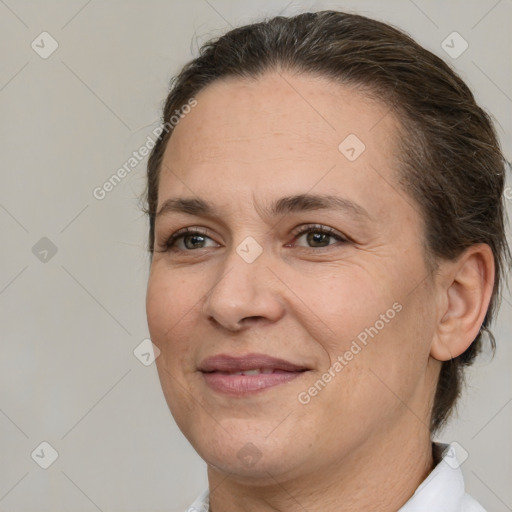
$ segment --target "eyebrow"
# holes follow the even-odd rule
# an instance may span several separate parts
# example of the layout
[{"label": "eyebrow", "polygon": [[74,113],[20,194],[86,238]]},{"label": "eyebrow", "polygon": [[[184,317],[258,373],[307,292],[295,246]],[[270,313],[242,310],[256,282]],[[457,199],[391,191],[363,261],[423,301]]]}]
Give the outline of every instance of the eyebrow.
[{"label": "eyebrow", "polygon": [[[339,210],[344,211],[358,218],[372,219],[371,215],[360,205],[348,199],[333,195],[305,194],[299,194],[283,197],[277,200],[269,206],[263,207],[257,207],[258,211],[269,217],[276,217],[304,211],[321,210]],[[156,217],[172,213],[182,213],[197,216],[215,217],[217,212],[215,206],[211,203],[202,199],[196,198],[170,198],[163,203],[157,213]]]}]

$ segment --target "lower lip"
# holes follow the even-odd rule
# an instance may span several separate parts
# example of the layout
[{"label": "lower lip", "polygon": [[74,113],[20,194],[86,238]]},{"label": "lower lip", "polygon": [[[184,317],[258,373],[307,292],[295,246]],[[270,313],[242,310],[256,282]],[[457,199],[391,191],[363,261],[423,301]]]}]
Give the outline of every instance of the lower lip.
[{"label": "lower lip", "polygon": [[268,374],[246,375],[231,375],[217,372],[203,373],[204,378],[208,386],[212,389],[218,392],[234,396],[241,396],[254,393],[260,391],[286,383],[300,376],[306,372],[299,372],[275,371],[274,373]]}]

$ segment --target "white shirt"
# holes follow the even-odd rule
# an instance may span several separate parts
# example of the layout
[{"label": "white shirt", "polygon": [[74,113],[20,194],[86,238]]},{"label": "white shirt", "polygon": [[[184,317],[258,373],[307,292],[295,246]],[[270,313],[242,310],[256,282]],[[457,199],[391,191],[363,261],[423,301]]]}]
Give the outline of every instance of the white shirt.
[{"label": "white shirt", "polygon": [[[434,443],[434,454],[442,458],[425,480],[420,485],[411,498],[396,512],[487,512],[478,502],[465,492],[463,476],[453,445]],[[209,512],[209,490],[207,487],[185,512]]]}]

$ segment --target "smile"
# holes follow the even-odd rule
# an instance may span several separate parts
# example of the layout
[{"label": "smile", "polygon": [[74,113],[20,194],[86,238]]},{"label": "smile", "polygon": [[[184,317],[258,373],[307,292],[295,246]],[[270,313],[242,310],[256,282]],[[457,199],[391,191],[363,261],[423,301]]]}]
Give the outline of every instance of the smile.
[{"label": "smile", "polygon": [[221,354],[207,358],[202,363],[199,368],[208,387],[217,392],[234,396],[242,396],[262,391],[288,382],[300,376],[309,369],[302,365],[293,363],[284,359],[277,358],[264,354],[257,354],[253,353],[240,356]]}]

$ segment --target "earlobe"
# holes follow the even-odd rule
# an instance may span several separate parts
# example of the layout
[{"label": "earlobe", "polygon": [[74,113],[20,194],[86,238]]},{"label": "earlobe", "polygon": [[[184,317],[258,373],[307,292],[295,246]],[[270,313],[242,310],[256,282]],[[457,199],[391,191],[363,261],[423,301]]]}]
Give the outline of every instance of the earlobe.
[{"label": "earlobe", "polygon": [[490,247],[486,244],[477,244],[467,249],[455,262],[447,262],[442,272],[444,285],[437,292],[443,294],[442,304],[435,336],[431,346],[431,356],[437,360],[444,361],[457,357],[467,349],[477,336],[485,317],[493,291],[495,268],[493,253]]}]

